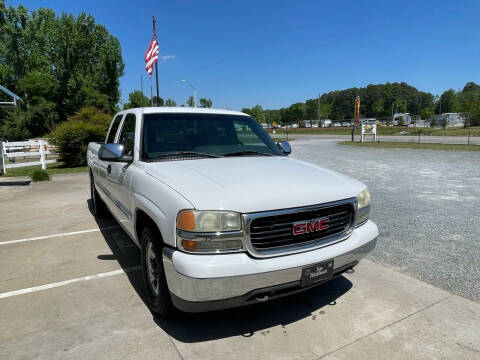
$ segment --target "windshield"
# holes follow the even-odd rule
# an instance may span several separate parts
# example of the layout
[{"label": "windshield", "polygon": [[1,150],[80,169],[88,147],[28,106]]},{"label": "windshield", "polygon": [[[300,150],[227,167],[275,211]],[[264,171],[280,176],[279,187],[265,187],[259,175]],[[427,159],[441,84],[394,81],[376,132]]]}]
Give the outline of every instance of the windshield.
[{"label": "windshield", "polygon": [[142,159],[147,160],[163,159],[168,156],[184,157],[189,156],[214,156],[270,155],[282,155],[276,144],[254,119],[248,116],[214,114],[157,113],[153,114],[144,114],[142,150]]}]

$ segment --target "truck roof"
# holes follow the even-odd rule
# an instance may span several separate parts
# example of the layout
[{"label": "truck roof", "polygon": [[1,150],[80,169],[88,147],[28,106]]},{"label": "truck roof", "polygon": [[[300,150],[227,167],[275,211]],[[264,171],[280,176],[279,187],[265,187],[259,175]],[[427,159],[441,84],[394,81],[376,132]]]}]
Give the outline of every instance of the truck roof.
[{"label": "truck roof", "polygon": [[181,107],[144,107],[142,108],[133,108],[124,110],[118,113],[130,112],[134,111],[135,112],[142,112],[146,114],[157,113],[187,113],[210,114],[235,115],[240,116],[249,116],[242,112],[237,111],[220,109],[206,108]]}]

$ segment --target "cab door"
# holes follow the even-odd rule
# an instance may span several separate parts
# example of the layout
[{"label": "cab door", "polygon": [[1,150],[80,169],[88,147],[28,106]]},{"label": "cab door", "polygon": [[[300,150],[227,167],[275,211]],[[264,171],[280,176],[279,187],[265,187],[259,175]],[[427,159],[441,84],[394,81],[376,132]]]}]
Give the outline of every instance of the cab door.
[{"label": "cab door", "polygon": [[[135,161],[128,162],[108,162],[106,172],[106,186],[110,191],[110,195],[115,207],[114,214],[121,224],[128,232],[132,233],[133,229],[131,205],[131,189],[132,177]],[[124,154],[134,156],[136,123],[136,113],[127,113],[124,118],[116,142],[124,145]]]},{"label": "cab door", "polygon": [[[101,193],[102,197],[108,204],[110,209],[112,204],[110,197],[110,191],[105,187],[107,186],[106,181],[108,165],[111,163],[109,162],[98,159],[98,166],[94,168],[95,173],[94,175],[95,183],[97,190]],[[117,136],[118,130],[124,115],[123,113],[115,116],[113,120],[109,130],[106,138],[105,143],[114,143]]]}]

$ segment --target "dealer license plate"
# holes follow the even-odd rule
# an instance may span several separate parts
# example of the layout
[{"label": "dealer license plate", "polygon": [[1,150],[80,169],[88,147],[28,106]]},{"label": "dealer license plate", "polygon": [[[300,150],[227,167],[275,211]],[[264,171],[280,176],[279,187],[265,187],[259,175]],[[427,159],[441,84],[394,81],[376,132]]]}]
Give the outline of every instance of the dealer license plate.
[{"label": "dealer license plate", "polygon": [[331,278],[333,274],[333,260],[323,262],[307,266],[302,269],[301,285],[302,287],[311,285],[316,283],[325,281]]}]

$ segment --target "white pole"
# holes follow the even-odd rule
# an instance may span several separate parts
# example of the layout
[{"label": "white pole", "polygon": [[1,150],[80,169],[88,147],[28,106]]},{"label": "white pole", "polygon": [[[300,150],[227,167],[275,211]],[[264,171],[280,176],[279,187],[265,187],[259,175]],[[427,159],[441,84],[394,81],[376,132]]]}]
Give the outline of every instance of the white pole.
[{"label": "white pole", "polygon": [[1,166],[0,173],[6,174],[5,162],[4,147],[4,143],[2,142],[0,142],[0,149],[1,163],[0,161]]},{"label": "white pole", "polygon": [[40,149],[40,157],[41,167],[44,171],[46,169],[45,154],[44,148],[44,144],[43,140],[41,140],[39,141]]}]

